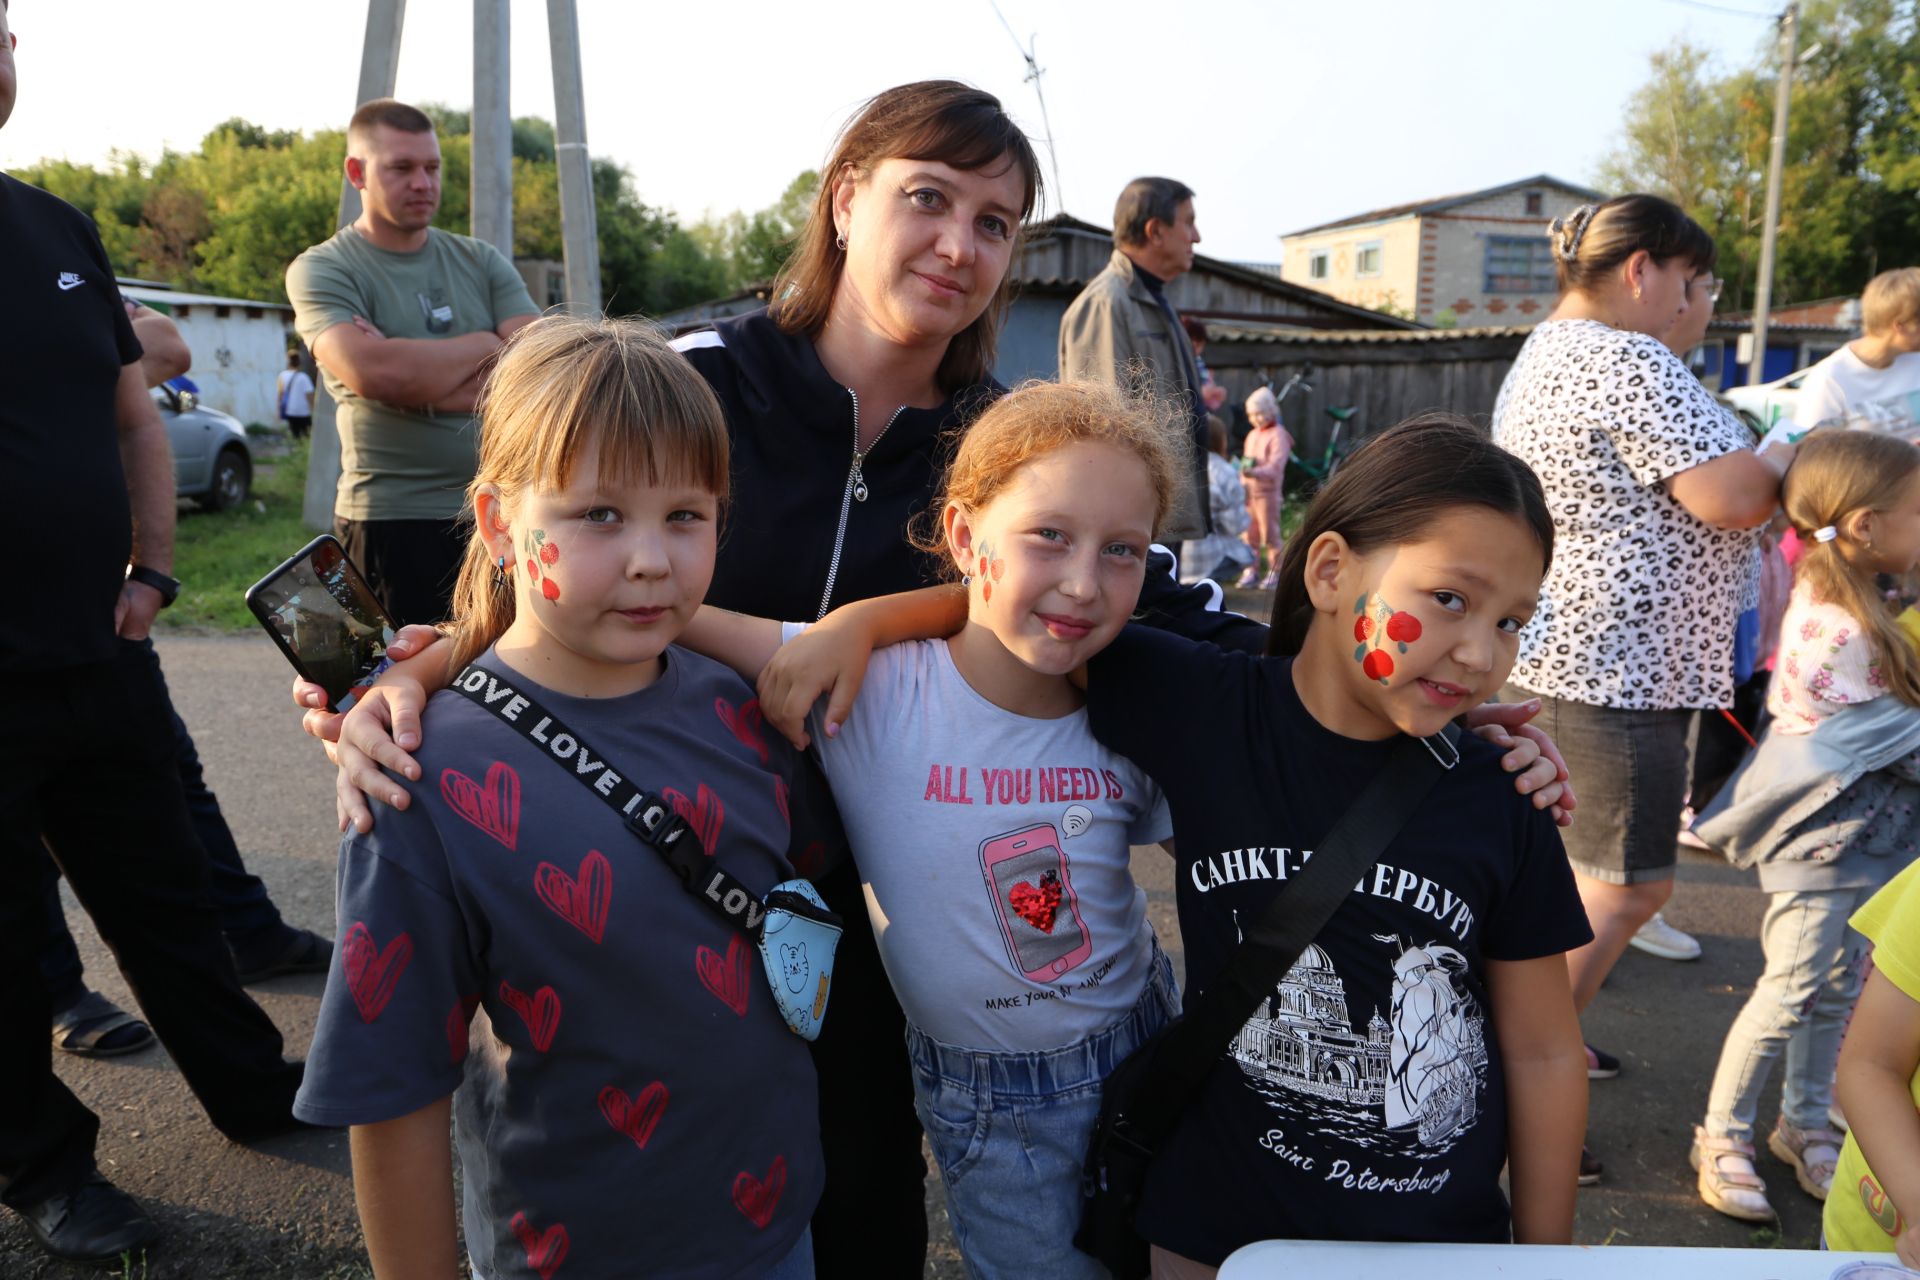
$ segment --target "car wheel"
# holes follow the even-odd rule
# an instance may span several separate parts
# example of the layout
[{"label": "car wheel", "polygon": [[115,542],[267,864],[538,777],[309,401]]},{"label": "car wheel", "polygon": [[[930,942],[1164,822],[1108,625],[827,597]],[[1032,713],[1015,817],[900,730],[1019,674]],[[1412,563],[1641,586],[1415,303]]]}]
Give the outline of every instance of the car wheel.
[{"label": "car wheel", "polygon": [[203,501],[210,510],[228,510],[244,502],[250,494],[252,464],[243,451],[233,446],[222,450],[217,459],[210,489]]}]

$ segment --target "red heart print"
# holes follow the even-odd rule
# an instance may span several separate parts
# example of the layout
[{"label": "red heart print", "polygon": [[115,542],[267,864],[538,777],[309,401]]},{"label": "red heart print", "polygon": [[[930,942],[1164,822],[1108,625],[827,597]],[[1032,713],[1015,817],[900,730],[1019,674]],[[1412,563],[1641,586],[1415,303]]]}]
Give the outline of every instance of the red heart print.
[{"label": "red heart print", "polygon": [[784,1156],[776,1155],[764,1180],[744,1171],[737,1174],[733,1184],[732,1197],[736,1208],[759,1228],[764,1229],[770,1222],[785,1188],[787,1172]]},{"label": "red heart print", "polygon": [[536,1231],[523,1213],[516,1213],[510,1223],[510,1227],[525,1249],[529,1266],[545,1280],[550,1280],[566,1258],[570,1247],[569,1233],[564,1225],[556,1223],[541,1231]]},{"label": "red heart print", "polygon": [[697,786],[697,803],[689,800],[684,794],[673,788],[663,788],[663,794],[673,805],[678,815],[683,818],[698,837],[708,857],[714,854],[719,836],[724,824],[725,807],[719,796],[704,783]]},{"label": "red heart print", "polygon": [[1061,886],[1057,873],[1050,871],[1042,875],[1039,889],[1026,880],[1016,883],[1010,891],[1008,897],[1009,904],[1019,916],[1044,933],[1050,934],[1054,926],[1062,896]]},{"label": "red heart print", "polygon": [[717,715],[735,737],[755,753],[764,767],[770,760],[770,751],[763,736],[764,716],[757,698],[748,700],[737,709],[724,697],[716,697],[714,705]]},{"label": "red heart print", "polygon": [[669,1091],[662,1081],[653,1081],[632,1098],[616,1085],[608,1084],[598,1094],[598,1105],[604,1117],[615,1129],[629,1137],[639,1148],[644,1149],[658,1124],[669,1098]]},{"label": "red heart print", "polygon": [[748,946],[736,933],[729,941],[727,953],[723,960],[718,952],[701,944],[696,950],[696,968],[699,979],[705,987],[738,1015],[745,1017],[750,989],[749,983]]},{"label": "red heart print", "polygon": [[495,762],[488,770],[484,786],[458,770],[443,770],[440,786],[443,798],[458,815],[510,849],[516,849],[520,807],[520,781],[516,771],[503,762]]},{"label": "red heart print", "polygon": [[451,1061],[456,1064],[463,1061],[469,1050],[469,1027],[472,1016],[480,1003],[479,996],[466,996],[458,999],[448,1014],[446,1029]]},{"label": "red heart print", "polygon": [[349,929],[342,944],[342,965],[352,999],[363,1021],[370,1024],[375,1021],[390,1001],[398,981],[412,959],[413,945],[409,934],[401,932],[381,949],[365,924],[356,921]]},{"label": "red heart print", "polygon": [[554,864],[544,861],[537,867],[534,879],[536,894],[548,907],[597,944],[603,940],[609,910],[611,890],[611,867],[608,859],[597,850],[590,850],[581,863],[577,875],[571,876]]},{"label": "red heart print", "polygon": [[791,823],[789,804],[789,791],[786,781],[776,774],[773,779],[775,801],[783,822],[790,827]]},{"label": "red heart print", "polygon": [[814,879],[824,868],[826,853],[826,845],[818,840],[809,842],[801,853],[794,857],[792,865],[796,873],[803,878]]},{"label": "red heart print", "polygon": [[546,1052],[552,1044],[562,1012],[560,998],[551,986],[543,986],[532,997],[503,981],[499,990],[501,1001],[518,1014],[526,1025],[534,1047],[541,1052]]}]

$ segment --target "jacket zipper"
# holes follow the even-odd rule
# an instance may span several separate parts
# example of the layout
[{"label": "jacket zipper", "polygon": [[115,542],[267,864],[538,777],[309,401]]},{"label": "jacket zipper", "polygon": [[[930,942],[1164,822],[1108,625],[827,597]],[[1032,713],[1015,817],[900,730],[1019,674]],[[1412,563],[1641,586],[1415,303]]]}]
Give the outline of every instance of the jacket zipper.
[{"label": "jacket zipper", "polygon": [[826,581],[816,619],[824,618],[829,610],[831,596],[842,557],[852,502],[865,503],[870,493],[862,473],[864,459],[879,442],[905,409],[905,405],[900,406],[865,451],[860,448],[859,407],[857,393],[848,388],[853,410],[853,449],[840,512],[839,522]]}]

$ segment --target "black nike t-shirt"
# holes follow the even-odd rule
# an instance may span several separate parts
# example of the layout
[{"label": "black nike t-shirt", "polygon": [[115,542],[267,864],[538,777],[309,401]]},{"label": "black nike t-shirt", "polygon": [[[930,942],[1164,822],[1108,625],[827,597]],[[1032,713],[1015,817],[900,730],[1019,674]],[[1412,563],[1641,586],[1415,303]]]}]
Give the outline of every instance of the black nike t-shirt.
[{"label": "black nike t-shirt", "polygon": [[[1510,1209],[1497,1183],[1507,1150],[1505,1087],[1485,979],[1486,960],[1528,960],[1571,950],[1592,938],[1553,820],[1517,795],[1494,746],[1463,734],[1459,759],[1223,1055],[1151,1168],[1137,1227],[1156,1245],[1215,1266],[1236,1248],[1268,1237],[1493,1243],[1510,1239]],[[1294,691],[1292,661],[1236,654],[1135,625],[1090,664],[1089,710],[1095,736],[1148,771],[1168,796],[1177,838],[1177,905],[1186,957],[1189,1001],[1220,974],[1246,920],[1258,918],[1388,758],[1397,740],[1354,741],[1319,726]]]},{"label": "black nike t-shirt", "polygon": [[7,478],[8,495],[0,505],[0,543],[23,554],[0,616],[0,674],[53,670],[113,658],[115,610],[131,548],[131,515],[119,448],[115,401],[121,369],[142,357],[98,234],[86,216],[57,198],[0,173],[0,245],[5,245],[0,287],[0,475]]}]

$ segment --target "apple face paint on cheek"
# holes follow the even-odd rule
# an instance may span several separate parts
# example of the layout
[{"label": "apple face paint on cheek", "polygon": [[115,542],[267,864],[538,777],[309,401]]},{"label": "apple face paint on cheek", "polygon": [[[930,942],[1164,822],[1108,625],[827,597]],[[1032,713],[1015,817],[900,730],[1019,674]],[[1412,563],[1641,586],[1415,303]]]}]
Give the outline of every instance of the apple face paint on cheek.
[{"label": "apple face paint on cheek", "polygon": [[560,587],[551,575],[551,567],[561,558],[557,544],[548,540],[544,530],[533,529],[528,531],[525,538],[526,566],[530,581],[538,584],[545,599],[556,602],[560,599]]},{"label": "apple face paint on cheek", "polygon": [[1354,656],[1367,677],[1387,686],[1395,670],[1395,663],[1389,645],[1403,655],[1407,653],[1411,644],[1420,638],[1423,628],[1417,617],[1403,610],[1396,610],[1371,592],[1360,595],[1355,607],[1354,637],[1357,643]]}]

